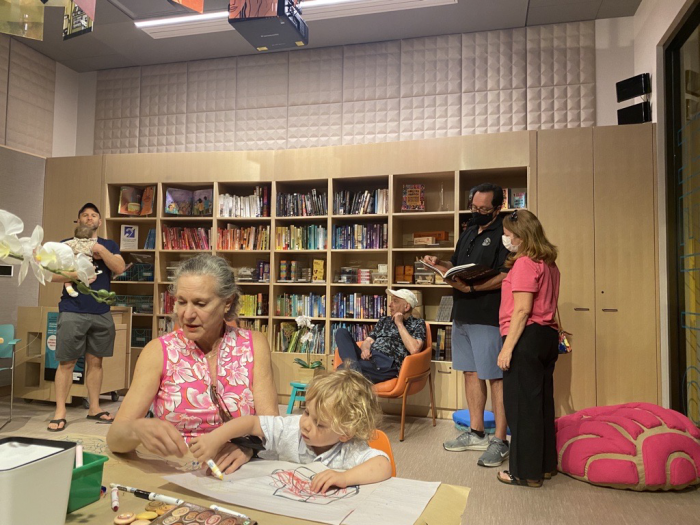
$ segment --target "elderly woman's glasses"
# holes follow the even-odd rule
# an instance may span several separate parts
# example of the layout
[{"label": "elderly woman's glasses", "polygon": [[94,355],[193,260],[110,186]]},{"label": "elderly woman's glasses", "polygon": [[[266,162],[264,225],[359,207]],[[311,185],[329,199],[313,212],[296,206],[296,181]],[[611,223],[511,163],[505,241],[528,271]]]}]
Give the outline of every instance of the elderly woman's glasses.
[{"label": "elderly woman's glasses", "polygon": [[224,400],[218,392],[213,382],[209,389],[209,393],[212,400],[217,409],[219,416],[223,423],[233,420],[233,417],[228,409],[226,404]]}]

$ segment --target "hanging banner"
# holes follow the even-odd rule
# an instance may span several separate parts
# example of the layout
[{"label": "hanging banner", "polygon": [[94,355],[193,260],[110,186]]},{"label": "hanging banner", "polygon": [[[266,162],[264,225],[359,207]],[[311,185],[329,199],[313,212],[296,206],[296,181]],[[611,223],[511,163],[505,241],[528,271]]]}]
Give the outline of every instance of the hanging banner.
[{"label": "hanging banner", "polygon": [[93,21],[95,20],[96,0],[75,0],[74,2],[77,6],[81,8],[84,13],[88,15],[89,18]]},{"label": "hanging banner", "polygon": [[168,0],[169,3],[173,4],[180,5],[198,13],[203,13],[203,8],[204,0]]},{"label": "hanging banner", "polygon": [[1,33],[38,40],[43,40],[44,19],[44,5],[36,0],[0,0],[0,33]]},{"label": "hanging banner", "polygon": [[93,29],[93,21],[74,1],[70,1],[65,9],[63,31],[63,39],[65,40],[91,32]]},{"label": "hanging banner", "polygon": [[[56,359],[55,354],[56,349],[58,312],[47,312],[47,324],[45,333],[46,337],[45,348],[45,362],[44,381],[55,381],[55,376],[59,363]],[[84,380],[85,362],[83,357],[78,359],[73,371],[73,383],[83,384]]]}]

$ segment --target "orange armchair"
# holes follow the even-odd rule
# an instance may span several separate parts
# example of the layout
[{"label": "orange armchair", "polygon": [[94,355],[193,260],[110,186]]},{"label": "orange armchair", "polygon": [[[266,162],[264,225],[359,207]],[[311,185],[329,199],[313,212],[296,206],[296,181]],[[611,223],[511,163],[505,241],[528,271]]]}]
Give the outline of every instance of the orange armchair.
[{"label": "orange armchair", "polygon": [[[423,349],[416,354],[408,355],[404,360],[397,377],[374,385],[374,390],[379,398],[402,398],[402,405],[400,435],[400,441],[404,440],[406,406],[407,396],[421,392],[428,383],[430,394],[430,403],[432,412],[433,426],[436,426],[436,415],[431,368],[432,346],[432,338],[429,325],[426,321],[426,338]],[[333,365],[336,370],[342,363],[336,348]]]}]

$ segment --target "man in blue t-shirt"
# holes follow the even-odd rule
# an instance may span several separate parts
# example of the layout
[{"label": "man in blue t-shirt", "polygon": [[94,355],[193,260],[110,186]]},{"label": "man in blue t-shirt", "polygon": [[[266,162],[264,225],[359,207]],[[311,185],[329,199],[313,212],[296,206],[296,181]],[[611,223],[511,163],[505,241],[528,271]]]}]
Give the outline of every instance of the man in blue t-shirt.
[{"label": "man in blue t-shirt", "polygon": [[[99,400],[103,374],[102,365],[102,358],[112,356],[115,334],[115,328],[109,305],[98,302],[90,295],[80,294],[76,297],[71,297],[64,287],[59,307],[56,348],[55,356],[59,364],[55,377],[56,407],[54,418],[49,422],[48,431],[57,432],[64,430],[66,426],[66,410],[65,403],[72,385],[74,366],[80,357],[85,356],[86,372],[85,380],[90,405],[87,418],[110,424],[113,418],[109,412],[101,410]],[[102,223],[100,213],[96,205],[87,202],[79,211],[77,223],[94,229],[93,237],[97,240],[92,250],[92,257],[96,268],[97,276],[90,286],[94,290],[104,289],[110,290],[111,273],[120,274],[125,271],[125,265],[118,246],[114,241],[98,237],[97,232]],[[52,282],[69,282],[68,278],[56,275],[52,277]]]}]

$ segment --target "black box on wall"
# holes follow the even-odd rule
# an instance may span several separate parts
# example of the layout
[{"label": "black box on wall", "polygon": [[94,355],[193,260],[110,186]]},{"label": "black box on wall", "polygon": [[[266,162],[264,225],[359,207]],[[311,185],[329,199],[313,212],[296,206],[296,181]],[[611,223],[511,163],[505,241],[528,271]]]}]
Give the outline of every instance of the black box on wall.
[{"label": "black box on wall", "polygon": [[651,93],[650,73],[644,73],[616,83],[617,102],[625,101],[635,97]]},{"label": "black box on wall", "polygon": [[649,102],[643,102],[638,104],[634,105],[618,110],[618,125],[633,124],[645,123],[651,121],[651,110]]}]

